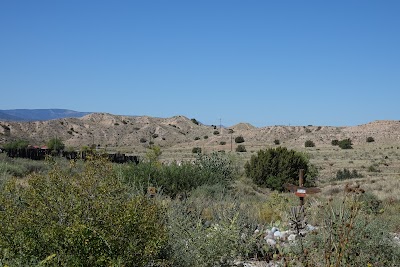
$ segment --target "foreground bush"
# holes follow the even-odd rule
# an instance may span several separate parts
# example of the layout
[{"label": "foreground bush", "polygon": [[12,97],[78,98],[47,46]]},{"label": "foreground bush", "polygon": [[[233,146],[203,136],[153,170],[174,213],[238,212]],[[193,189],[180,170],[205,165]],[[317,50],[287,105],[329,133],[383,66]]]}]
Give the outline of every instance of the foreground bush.
[{"label": "foreground bush", "polygon": [[388,225],[377,216],[371,216],[369,206],[365,205],[366,198],[370,198],[371,196],[364,197],[364,191],[357,188],[346,188],[343,198],[337,198],[320,205],[314,215],[319,228],[305,237],[304,250],[306,253],[299,251],[301,260],[305,266],[396,266],[400,260],[400,247],[393,242],[388,230]]},{"label": "foreground bush", "polygon": [[141,195],[134,195],[113,173],[111,164],[103,159],[90,159],[85,164],[83,172],[75,173],[73,164],[69,169],[60,169],[56,163],[53,169],[46,175],[33,175],[28,178],[28,185],[22,186],[14,180],[5,185],[0,195],[0,219],[2,223],[0,234],[1,264],[29,266],[35,266],[40,263],[49,266],[147,266],[149,263],[157,261],[158,256],[166,241],[166,230],[163,217],[164,211],[157,203]]},{"label": "foreground bush", "polygon": [[171,207],[169,216],[170,224],[170,257],[176,267],[189,267],[194,266],[198,267],[221,266],[220,260],[224,257],[224,261],[233,261],[238,254],[238,249],[240,238],[237,218],[229,211],[225,211],[225,216],[216,220],[214,224],[209,221],[202,220],[202,210],[199,205],[193,206],[190,211],[185,203],[174,203],[174,207]]},{"label": "foreground bush", "polygon": [[192,197],[184,202],[173,202],[168,211],[169,225],[169,246],[170,258],[173,266],[180,267],[205,267],[234,266],[233,262],[239,258],[249,258],[257,254],[257,247],[255,238],[252,235],[256,225],[250,225],[248,219],[245,215],[238,202],[228,196],[224,196],[220,194],[216,198],[196,197]]},{"label": "foreground bush", "polygon": [[258,185],[267,187],[275,190],[284,191],[283,185],[286,183],[298,184],[299,169],[304,169],[304,172],[306,179],[305,185],[308,186],[312,185],[317,173],[316,169],[309,163],[309,161],[305,155],[299,152],[282,147],[279,147],[275,149],[272,148],[258,151],[256,155],[252,155],[251,159],[245,165],[246,175],[251,178]]}]

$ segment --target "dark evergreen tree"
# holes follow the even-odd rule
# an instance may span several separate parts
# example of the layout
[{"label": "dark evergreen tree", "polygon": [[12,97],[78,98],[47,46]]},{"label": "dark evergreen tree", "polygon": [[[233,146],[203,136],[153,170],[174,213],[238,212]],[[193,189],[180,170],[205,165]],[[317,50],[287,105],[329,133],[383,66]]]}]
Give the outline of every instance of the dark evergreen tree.
[{"label": "dark evergreen tree", "polygon": [[305,185],[309,186],[313,185],[317,174],[315,167],[310,164],[308,159],[305,154],[293,150],[289,150],[284,147],[279,147],[274,149],[272,148],[258,151],[257,155],[253,155],[250,160],[245,165],[245,171],[247,176],[251,178],[258,185],[267,187],[275,190],[282,191],[284,190],[283,185],[286,183],[298,184],[299,169],[304,169],[305,178]]}]

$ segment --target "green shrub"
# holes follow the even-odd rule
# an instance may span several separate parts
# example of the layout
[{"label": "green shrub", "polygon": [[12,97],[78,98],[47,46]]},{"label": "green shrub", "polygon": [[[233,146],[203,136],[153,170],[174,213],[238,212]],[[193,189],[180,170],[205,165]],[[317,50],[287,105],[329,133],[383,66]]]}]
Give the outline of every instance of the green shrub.
[{"label": "green shrub", "polygon": [[349,170],[345,168],[342,170],[338,170],[336,174],[336,180],[342,180],[356,178],[360,178],[363,176],[356,171],[358,170],[349,171]]},{"label": "green shrub", "polygon": [[194,124],[199,125],[199,122],[194,118],[191,119],[191,120]]},{"label": "green shrub", "polygon": [[373,137],[367,137],[366,140],[366,142],[371,143],[369,142],[374,142],[375,141]]},{"label": "green shrub", "polygon": [[13,176],[19,177],[23,177],[24,176],[27,174],[27,171],[25,167],[21,165],[11,164],[9,164],[5,162],[0,162],[0,173],[7,173]]},{"label": "green shrub", "polygon": [[376,165],[370,165],[368,168],[368,172],[380,172],[382,171],[378,169],[374,166]]},{"label": "green shrub", "polygon": [[194,140],[200,140],[200,137],[195,137]]},{"label": "green shrub", "polygon": [[280,144],[280,140],[276,139],[275,138],[274,143],[275,145],[279,145]]},{"label": "green shrub", "polygon": [[198,199],[194,198],[190,198],[186,201],[174,202],[168,210],[168,218],[170,230],[169,247],[171,262],[172,266],[181,267],[211,267],[234,266],[233,261],[240,257],[249,257],[246,253],[253,249],[253,239],[249,238],[244,239],[243,237],[251,237],[252,231],[254,231],[252,227],[246,227],[248,220],[241,214],[239,204],[225,201],[218,201],[202,197]]},{"label": "green shrub", "polygon": [[59,151],[64,149],[65,147],[65,145],[60,138],[54,138],[50,139],[47,143],[47,147],[51,150]]},{"label": "green shrub", "polygon": [[29,142],[25,140],[20,140],[22,139],[18,140],[8,143],[5,144],[4,147],[5,150],[16,149],[20,149],[27,148],[29,144]]},{"label": "green shrub", "polygon": [[307,140],[307,142],[306,140],[304,146],[307,147],[315,147],[315,143],[311,140]]},{"label": "green shrub", "polygon": [[302,153],[282,147],[273,149],[259,150],[256,155],[252,155],[251,159],[245,165],[245,171],[247,176],[251,178],[258,185],[267,187],[275,190],[284,191],[283,185],[286,183],[298,184],[299,169],[304,169],[305,179],[305,185],[309,186],[314,184],[314,180],[317,174],[317,170],[309,162],[308,158]]},{"label": "green shrub", "polygon": [[215,135],[219,135],[219,131],[216,130],[212,133]]},{"label": "green shrub", "polygon": [[207,139],[208,139],[208,136],[206,135],[202,138]]},{"label": "green shrub", "polygon": [[395,266],[400,260],[400,246],[394,245],[390,236],[387,225],[378,216],[372,216],[366,212],[362,191],[352,188],[347,188],[348,193],[344,195],[343,199],[338,198],[330,200],[326,203],[320,204],[315,216],[315,224],[319,224],[319,229],[312,234],[308,234],[305,238],[305,245],[304,249],[308,251],[306,255],[295,247],[292,248],[299,252],[299,258],[309,266],[318,266],[322,263],[326,266]]},{"label": "green shrub", "polygon": [[359,200],[361,203],[361,207],[365,213],[370,214],[376,215],[382,212],[383,211],[382,207],[383,209],[382,201],[377,198],[374,194],[367,192],[366,192],[361,195]]},{"label": "green shrub", "polygon": [[331,143],[333,146],[338,146],[339,144],[339,140],[335,139],[336,140],[332,140]]},{"label": "green shrub", "polygon": [[235,151],[238,152],[246,152],[247,151],[244,145],[239,145],[237,146]]},{"label": "green shrub", "polygon": [[244,136],[239,136],[235,137],[235,143],[241,143],[245,142],[244,138],[242,137]]},{"label": "green shrub", "polygon": [[351,139],[344,139],[340,141],[339,142],[338,144],[341,149],[352,149],[352,143]]},{"label": "green shrub", "polygon": [[147,141],[147,139],[142,137],[142,139],[141,137],[139,141],[141,142],[139,143],[146,143]]},{"label": "green shrub", "polygon": [[158,188],[167,195],[174,197],[179,194],[185,194],[198,187],[204,185],[208,185],[221,184],[225,186],[229,184],[236,176],[237,171],[233,161],[223,154],[215,153],[208,155],[199,154],[193,163],[189,162],[173,163],[169,165],[153,164],[149,162],[142,162],[137,165],[131,164],[116,167],[126,183],[132,187],[140,188],[144,193],[148,186],[154,186]]},{"label": "green shrub", "polygon": [[164,211],[158,203],[149,199],[142,195],[133,195],[128,189],[113,173],[111,164],[103,159],[87,159],[83,171],[73,172],[71,168],[61,169],[55,164],[53,170],[45,175],[32,175],[28,180],[28,186],[21,186],[14,180],[6,184],[0,197],[0,206],[5,209],[0,213],[0,219],[2,223],[2,230],[0,234],[1,263],[6,265],[18,262],[23,266],[36,266],[41,262],[51,266],[116,266],[147,266],[158,259],[167,239],[164,216]]},{"label": "green shrub", "polygon": [[218,144],[222,145],[226,145],[226,142],[224,141],[222,141]]},{"label": "green shrub", "polygon": [[192,149],[192,153],[196,153],[197,154],[202,153],[202,151],[201,147],[193,147]]},{"label": "green shrub", "polygon": [[195,166],[198,167],[203,175],[209,177],[204,180],[208,182],[201,184],[214,184],[221,183],[226,185],[236,177],[237,170],[234,161],[229,157],[223,154],[214,152],[210,154],[204,155],[206,154],[200,154],[197,158],[195,162]]},{"label": "green shrub", "polygon": [[0,161],[0,173],[6,173],[12,176],[19,177],[23,177],[29,174],[34,172],[39,173],[46,171],[47,171],[48,167],[43,161],[34,161],[29,159],[13,158],[8,158],[8,157],[3,160]]}]

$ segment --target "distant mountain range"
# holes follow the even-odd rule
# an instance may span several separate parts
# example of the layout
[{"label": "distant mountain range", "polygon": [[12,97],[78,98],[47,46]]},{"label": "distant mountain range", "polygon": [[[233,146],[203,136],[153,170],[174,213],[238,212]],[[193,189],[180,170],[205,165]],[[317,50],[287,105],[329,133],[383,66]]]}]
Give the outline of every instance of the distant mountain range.
[{"label": "distant mountain range", "polygon": [[7,121],[44,121],[56,119],[69,118],[79,118],[92,113],[93,112],[79,112],[71,110],[65,109],[12,109],[10,110],[0,110],[0,120]]}]

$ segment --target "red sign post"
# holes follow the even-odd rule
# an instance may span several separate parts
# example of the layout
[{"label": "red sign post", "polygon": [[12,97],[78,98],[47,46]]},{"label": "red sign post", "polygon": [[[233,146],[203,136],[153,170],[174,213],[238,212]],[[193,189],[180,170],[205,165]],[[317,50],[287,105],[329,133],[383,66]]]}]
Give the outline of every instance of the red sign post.
[{"label": "red sign post", "polygon": [[288,183],[284,184],[284,187],[295,194],[295,195],[299,197],[300,201],[300,206],[303,206],[304,204],[304,197],[308,196],[306,195],[317,193],[321,191],[320,189],[316,187],[312,187],[308,188],[304,187],[304,169],[300,169],[299,172],[299,186],[298,186],[291,184]]}]

